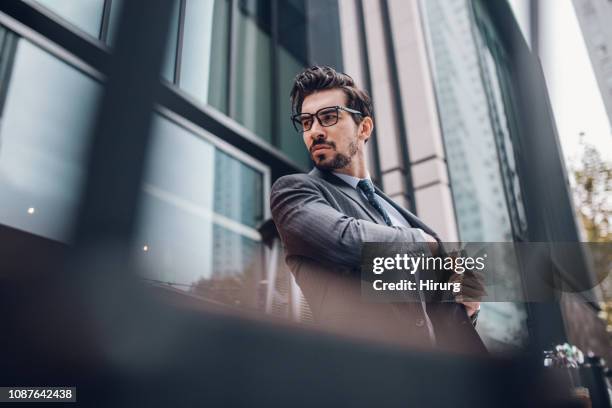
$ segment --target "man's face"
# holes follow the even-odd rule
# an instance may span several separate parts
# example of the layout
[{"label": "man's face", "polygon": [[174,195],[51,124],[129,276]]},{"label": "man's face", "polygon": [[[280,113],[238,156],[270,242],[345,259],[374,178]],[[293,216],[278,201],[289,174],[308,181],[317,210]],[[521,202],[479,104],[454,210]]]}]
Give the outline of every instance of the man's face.
[{"label": "man's face", "polygon": [[[360,126],[356,124],[350,113],[339,110],[338,122],[334,125],[324,128],[315,117],[311,129],[303,133],[304,142],[317,168],[327,170],[341,169],[349,165],[358,151],[362,149],[364,140],[368,138],[360,134]],[[314,114],[322,108],[336,106],[346,106],[346,94],[340,89],[332,89],[317,92],[306,97],[302,105],[302,113],[309,113]]]}]

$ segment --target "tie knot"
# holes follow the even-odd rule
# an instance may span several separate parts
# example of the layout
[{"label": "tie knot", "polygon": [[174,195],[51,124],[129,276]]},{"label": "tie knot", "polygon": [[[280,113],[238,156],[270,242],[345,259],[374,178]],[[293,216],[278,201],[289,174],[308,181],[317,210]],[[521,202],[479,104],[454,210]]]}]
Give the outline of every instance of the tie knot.
[{"label": "tie knot", "polygon": [[367,195],[374,193],[375,191],[373,184],[369,179],[363,179],[358,182],[357,186]]}]

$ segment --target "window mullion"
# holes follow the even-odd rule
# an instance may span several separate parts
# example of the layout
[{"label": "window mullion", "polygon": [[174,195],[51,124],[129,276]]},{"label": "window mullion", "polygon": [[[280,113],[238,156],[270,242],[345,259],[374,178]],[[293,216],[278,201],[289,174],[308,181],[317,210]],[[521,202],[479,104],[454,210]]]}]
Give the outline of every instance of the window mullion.
[{"label": "window mullion", "polygon": [[112,4],[112,0],[105,0],[104,3],[102,18],[99,36],[100,40],[104,43],[108,42],[107,41],[108,33],[108,28],[110,19]]},{"label": "window mullion", "polygon": [[179,11],[179,15],[177,41],[175,60],[174,82],[178,87],[180,83],[181,68],[182,62],[182,53],[184,33],[185,23],[186,0],[180,0]]},{"label": "window mullion", "polygon": [[280,147],[279,126],[279,121],[277,120],[279,109],[279,103],[278,98],[279,94],[278,75],[278,8],[278,0],[271,0],[271,43],[272,47],[271,52],[272,63],[270,72],[272,89],[270,112],[272,128],[271,126],[272,133],[271,138],[272,145]]}]

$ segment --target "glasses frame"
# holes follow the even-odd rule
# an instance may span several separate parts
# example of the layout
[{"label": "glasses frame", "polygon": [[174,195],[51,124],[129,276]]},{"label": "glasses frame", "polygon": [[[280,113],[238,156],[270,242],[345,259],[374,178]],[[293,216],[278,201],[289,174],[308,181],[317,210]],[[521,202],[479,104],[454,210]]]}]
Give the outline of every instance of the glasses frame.
[{"label": "glasses frame", "polygon": [[[312,125],[307,129],[303,129],[301,125],[299,125],[297,120],[300,116],[304,115],[308,115],[312,118],[316,118],[316,119],[322,127],[330,127],[336,125],[340,119],[339,114],[340,110],[353,114],[357,114],[363,116],[363,113],[359,111],[342,106],[337,105],[333,106],[324,107],[318,110],[314,114],[308,113],[298,113],[291,116],[291,121],[295,129],[299,133],[303,133],[308,131],[312,129]],[[327,125],[323,125],[321,118],[317,115],[321,112],[330,109],[336,109],[337,119],[333,124]],[[312,122],[314,125],[314,120]]]}]

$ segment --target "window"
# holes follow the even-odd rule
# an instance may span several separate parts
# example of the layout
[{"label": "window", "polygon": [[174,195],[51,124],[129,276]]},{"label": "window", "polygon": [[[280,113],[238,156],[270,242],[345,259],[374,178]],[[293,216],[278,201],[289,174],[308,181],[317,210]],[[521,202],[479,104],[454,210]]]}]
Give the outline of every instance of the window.
[{"label": "window", "polygon": [[271,2],[267,0],[253,1],[240,0],[238,4],[237,21],[236,25],[237,45],[235,67],[236,76],[233,80],[235,84],[232,100],[232,114],[237,121],[256,133],[260,137],[271,143],[273,139],[272,106],[272,72],[273,62],[272,58],[271,23]]},{"label": "window", "polygon": [[[78,202],[83,176],[83,161],[90,131],[91,121],[97,107],[97,101],[101,91],[98,83],[74,68],[64,63],[25,40],[3,30],[2,64],[12,64],[11,78],[3,78],[2,88],[8,87],[4,106],[1,113],[0,128],[0,223],[55,240],[67,242]],[[12,46],[16,47],[13,61],[7,60]]]},{"label": "window", "polygon": [[142,202],[138,225],[136,254],[146,279],[162,283],[204,298],[222,303],[256,308],[263,293],[260,286],[263,261],[260,235],[256,228],[264,219],[264,167],[258,164],[248,164],[189,130],[164,117],[157,117],[153,129],[153,136],[143,186]]},{"label": "window", "polygon": [[[437,37],[428,41],[435,81],[434,85],[447,157],[460,239],[469,242],[497,242],[512,241],[518,238],[515,226],[511,221],[515,213],[515,202],[507,192],[509,186],[517,186],[518,180],[508,179],[509,169],[514,167],[514,162],[505,158],[504,151],[511,151],[512,145],[504,145],[510,139],[505,107],[502,99],[503,87],[492,68],[491,61],[484,60],[488,52],[474,33],[476,29],[470,0],[422,0],[420,4],[424,11],[423,16],[429,32]],[[527,334],[525,308],[523,304],[507,302],[483,303],[478,328],[484,340],[493,349],[506,350],[523,345]],[[516,277],[504,291],[521,291],[520,277]],[[507,264],[500,264],[497,271],[517,271],[511,259],[506,259]],[[461,26],[474,27],[474,30],[459,30]],[[455,7],[449,8],[449,1]]]},{"label": "window", "polygon": [[42,5],[76,26],[95,38],[99,38],[104,6],[104,0],[35,0]]},{"label": "window", "polygon": [[304,0],[278,1],[280,18],[278,24],[279,38],[279,45],[277,50],[278,66],[278,93],[277,98],[279,105],[277,117],[279,134],[280,148],[285,154],[305,168],[310,165],[310,159],[300,134],[296,133],[290,122],[291,110],[289,96],[294,77],[308,65],[307,57],[305,4]]},{"label": "window", "polygon": [[[210,105],[227,114],[261,138],[274,145],[305,168],[310,162],[300,137],[294,132],[289,119],[290,115],[289,92],[295,75],[307,65],[306,28],[305,6],[303,0],[276,2],[257,0],[241,0],[233,3],[227,0],[186,0],[179,86],[199,101]],[[275,12],[278,17],[273,21]]]},{"label": "window", "polygon": [[179,86],[202,103],[211,105],[227,114],[228,55],[229,49],[229,0],[190,0],[186,2]]},{"label": "window", "polygon": [[[162,77],[178,86],[200,103],[209,105],[229,116],[264,140],[278,148],[298,164],[305,168],[310,165],[310,160],[301,138],[294,130],[289,119],[291,114],[289,95],[295,75],[308,65],[306,14],[305,0],[270,1],[266,0],[182,0],[175,3],[166,49],[166,55],[162,69]],[[124,0],[113,0],[110,8],[106,41],[111,47],[115,44],[120,15]]]},{"label": "window", "polygon": [[[180,2],[175,0],[175,5],[170,23],[166,46],[166,52],[161,72],[163,78],[172,83],[174,83],[177,48],[177,44],[179,21],[179,16]],[[112,0],[111,7],[110,16],[108,24],[108,34],[107,41],[108,45],[112,47],[115,45],[116,37],[118,33],[118,28],[121,10],[123,6],[123,0]]]},{"label": "window", "polygon": [[502,64],[496,63],[490,48],[486,46],[482,39],[478,42],[484,61],[484,71],[486,80],[485,84],[489,92],[496,141],[498,146],[498,155],[502,170],[503,187],[508,204],[509,214],[515,237],[525,238],[527,231],[527,221],[521,194],[521,188],[515,158],[515,147],[511,137],[510,131],[513,114],[504,100],[503,86],[507,86],[508,73],[504,71],[506,64],[501,55],[497,55]]},{"label": "window", "polygon": [[[432,65],[435,72],[434,78],[440,78],[435,84],[445,146],[450,169],[449,174],[455,202],[458,194],[465,203],[470,214],[457,210],[457,218],[477,216],[482,219],[479,224],[471,223],[469,228],[463,228],[463,224],[459,222],[459,233],[461,240],[475,242],[500,242],[512,240],[512,228],[509,222],[503,223],[499,222],[508,211],[503,195],[503,181],[500,172],[496,150],[487,149],[487,145],[494,144],[494,123],[487,109],[489,103],[480,71],[477,46],[471,31],[467,30],[462,31],[456,30],[460,25],[471,24],[469,2],[462,0],[452,0],[453,8],[440,0],[422,1],[425,18],[431,32],[440,32],[440,39],[435,43],[430,40],[430,46],[433,51]],[[502,206],[494,205],[501,199],[505,202]],[[444,15],[443,19],[433,17],[435,15]],[[463,190],[471,188],[475,189],[471,193]],[[455,73],[450,81],[449,72]],[[476,209],[476,214],[471,212]]]}]

